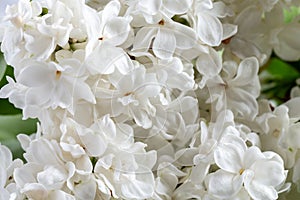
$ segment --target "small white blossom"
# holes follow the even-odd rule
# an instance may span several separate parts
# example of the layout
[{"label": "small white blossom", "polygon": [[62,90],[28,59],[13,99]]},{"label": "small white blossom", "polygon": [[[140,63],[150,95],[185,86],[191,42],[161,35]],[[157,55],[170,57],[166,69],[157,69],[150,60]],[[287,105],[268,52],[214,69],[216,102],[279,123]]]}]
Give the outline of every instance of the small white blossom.
[{"label": "small white blossom", "polygon": [[[208,188],[208,192],[220,198],[224,197],[229,198],[238,193],[243,185],[246,190],[253,199],[278,199],[278,191],[275,189],[286,179],[286,171],[284,170],[283,161],[279,155],[273,152],[261,152],[259,148],[255,146],[248,148],[247,147],[243,140],[235,136],[225,136],[214,153],[214,157],[216,164],[221,168],[207,177],[206,184]],[[224,183],[222,188],[216,186],[221,179]]]}]

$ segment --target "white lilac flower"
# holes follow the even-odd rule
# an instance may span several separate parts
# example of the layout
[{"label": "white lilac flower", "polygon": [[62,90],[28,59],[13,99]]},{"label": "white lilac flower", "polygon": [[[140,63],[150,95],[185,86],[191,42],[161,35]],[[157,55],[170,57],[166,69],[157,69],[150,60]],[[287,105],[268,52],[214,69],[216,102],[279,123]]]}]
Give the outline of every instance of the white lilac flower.
[{"label": "white lilac flower", "polygon": [[42,9],[38,2],[30,2],[26,0],[19,0],[16,4],[8,5],[6,8],[6,15],[2,18],[0,27],[1,31],[0,32],[1,50],[4,54],[7,64],[13,65],[19,62],[18,55],[20,54],[24,54],[24,49],[21,44],[24,38],[24,32],[30,27],[35,28],[34,22],[28,27],[27,23],[34,21],[33,18],[38,16],[42,11]]},{"label": "white lilac flower", "polygon": [[146,24],[157,24],[162,18],[166,18],[170,19],[171,18],[175,15],[181,15],[187,12],[190,7],[192,4],[192,0],[153,0],[149,1],[145,0],[125,0],[125,5],[126,3],[129,7],[127,13],[128,14],[133,16],[133,26],[137,26],[138,27],[143,26]]},{"label": "white lilac flower", "polygon": [[116,117],[120,115],[124,115],[133,119],[134,119],[136,124],[145,128],[150,128],[152,125],[151,116],[155,116],[156,111],[150,100],[152,98],[158,96],[163,86],[157,81],[156,74],[152,73],[147,73],[145,68],[142,65],[131,72],[125,75],[114,73],[116,75],[110,77],[110,81],[113,87],[113,90],[109,90],[102,88],[97,89],[96,97],[105,100],[110,111],[110,116]]},{"label": "white lilac flower", "polygon": [[270,52],[269,55],[273,49],[277,56],[285,60],[290,61],[294,61],[299,60],[299,53],[300,49],[298,47],[298,38],[294,35],[298,35],[299,25],[297,21],[297,16],[290,22],[286,24],[284,17],[284,8],[283,10],[284,5],[278,3],[270,12],[266,13],[266,17],[264,22],[264,26],[266,26],[264,35],[266,36],[260,41],[256,42],[258,46],[266,52]]},{"label": "white lilac flower", "polygon": [[[97,178],[98,188],[104,193],[108,194],[112,194],[113,197],[117,198],[119,197],[127,199],[148,198],[152,196],[154,192],[154,177],[151,170],[148,166],[141,165],[135,157],[134,154],[140,154],[141,158],[143,152],[123,150],[124,151],[110,148],[111,152],[97,161],[94,171]],[[137,144],[130,148],[136,148]]]},{"label": "white lilac flower", "polygon": [[[247,148],[246,144],[239,137],[233,136],[224,136],[222,139],[220,144],[214,153],[214,158],[216,163],[220,169],[213,173],[208,175],[205,182],[208,189],[208,192],[217,197],[222,198],[230,198],[239,192],[243,186],[253,199],[277,199],[278,195],[277,186],[280,186],[286,178],[287,173],[284,169],[282,158],[277,154],[273,152],[262,152],[258,147],[254,146]],[[221,180],[222,182],[222,187],[217,187]]]},{"label": "white lilac flower", "polygon": [[108,132],[107,139],[109,143],[104,155],[99,157],[94,169],[97,184],[100,191],[105,194],[117,198],[133,199],[140,198],[148,198],[152,196],[154,192],[154,177],[151,170],[156,161],[156,151],[150,151],[146,152],[144,148],[146,145],[140,142],[134,142],[133,137],[133,131],[130,126],[123,124],[114,124],[108,117],[104,117],[101,123],[92,127]]},{"label": "white lilac flower", "polygon": [[193,6],[192,13],[188,14],[191,25],[196,32],[201,42],[210,46],[219,46],[222,40],[226,39],[234,35],[237,31],[236,26],[229,24],[222,24],[219,18],[223,18],[227,16],[233,16],[233,11],[225,5],[222,1],[214,2],[210,0],[195,0]]},{"label": "white lilac flower", "polygon": [[237,24],[238,30],[236,34],[225,43],[225,50],[226,54],[233,54],[241,59],[249,57],[254,56],[258,59],[259,63],[261,64],[266,63],[267,57],[270,53],[268,50],[264,51],[254,42],[264,35],[263,31],[265,27],[262,23],[262,18],[263,10],[259,9],[254,5],[249,6],[244,8],[234,19],[234,24]]},{"label": "white lilac flower", "polygon": [[130,25],[131,17],[127,16],[127,17],[118,16],[120,12],[121,6],[120,2],[116,0],[112,0],[106,5],[103,10],[98,13],[95,20],[95,24],[93,24],[92,30],[88,36],[88,43],[87,48],[92,48],[102,43],[108,43],[113,46],[119,46],[126,42],[128,38],[129,34],[132,30]]},{"label": "white lilac flower", "polygon": [[190,63],[182,61],[180,57],[174,57],[168,60],[162,60],[147,52],[136,52],[132,51],[128,53],[136,58],[135,59],[145,66],[148,71],[157,74],[158,81],[163,84],[164,84],[165,88],[171,92],[175,89],[186,92],[187,91],[194,90],[195,85],[193,67]]},{"label": "white lilac flower", "polygon": [[0,0],[0,12],[8,4],[5,13],[1,12],[0,33],[1,49],[7,62],[14,68],[14,78],[7,77],[8,84],[0,89],[0,98],[6,98],[17,107],[23,109],[23,118],[33,117],[39,120],[38,131],[30,136],[23,134],[17,136],[24,151],[25,164],[19,159],[14,160],[8,148],[0,145],[0,200],[47,199],[79,200],[106,199],[167,199],[242,200],[277,199],[279,193],[289,190],[289,183],[285,184],[288,168],[291,172],[292,182],[300,183],[300,165],[299,150],[300,146],[299,99],[297,87],[292,92],[292,99],[272,111],[267,100],[257,100],[260,94],[260,85],[258,77],[259,67],[267,61],[272,51],[285,60],[299,59],[298,24],[299,15],[286,24],[283,14],[291,5],[300,6],[299,1],[257,0],[218,0],[99,0],[21,0],[10,2]]},{"label": "white lilac flower", "polygon": [[52,142],[44,139],[37,139],[30,142],[29,146],[25,150],[27,151],[24,155],[27,162],[24,166],[15,170],[14,173],[14,178],[18,187],[20,188],[20,192],[29,198],[33,198],[44,199],[50,195],[51,195],[52,191],[61,190],[63,186],[67,180],[68,176],[68,171],[65,166],[61,156],[61,152],[58,144],[53,141]]},{"label": "white lilac flower", "polygon": [[165,163],[161,163],[158,167],[157,173],[157,177],[155,181],[155,193],[153,197],[155,199],[172,199],[174,190],[176,189],[180,177],[184,177],[186,174],[174,166],[172,163],[164,162]]},{"label": "white lilac flower", "polygon": [[288,108],[285,104],[275,108],[273,112],[271,112],[272,115],[266,120],[267,126],[267,130],[260,135],[261,140],[262,144],[262,149],[276,152],[281,156],[284,161],[284,164],[287,169],[291,169],[292,172],[293,170],[292,181],[298,184],[300,179],[299,176],[299,158],[298,154],[300,145],[299,140],[299,136],[300,136],[299,132],[300,128],[298,120],[299,120],[299,117],[294,118],[289,116],[293,116],[294,115],[289,113],[289,110],[294,108],[293,104],[289,104],[292,102],[287,102]]},{"label": "white lilac flower", "polygon": [[103,43],[98,45],[94,50],[93,48],[93,52],[88,55],[84,62],[84,67],[89,70],[89,72],[93,75],[98,75],[96,74],[104,75],[111,74],[117,71],[123,74],[126,74],[132,71],[134,68],[132,61],[127,54],[122,48],[113,46],[108,43]]},{"label": "white lilac flower", "polygon": [[205,162],[201,162],[196,165],[188,166],[184,171],[186,172],[186,176],[181,180],[182,184],[177,188],[176,189],[173,195],[174,200],[175,199],[190,198],[201,199],[206,199],[205,194],[207,194],[207,191],[204,182],[205,177],[207,177],[209,170],[210,164]]},{"label": "white lilac flower", "polygon": [[[78,199],[92,199],[96,193],[96,185],[95,181],[91,175],[92,171],[92,164],[90,159],[86,154],[76,159],[74,159],[61,149],[59,145],[55,140],[50,140],[43,138],[38,138],[31,140],[23,136],[24,137],[20,137],[20,141],[26,152],[24,156],[27,162],[25,165],[19,168],[14,171],[14,177],[17,187],[20,188],[20,192],[28,198],[39,199],[48,199],[46,198],[61,196],[65,198]],[[90,192],[86,193],[83,188],[84,188]],[[69,191],[72,191],[74,198],[70,193]]]},{"label": "white lilac flower", "polygon": [[245,117],[249,119],[253,119],[258,113],[258,105],[256,99],[260,93],[260,83],[258,77],[258,71],[259,65],[257,60],[254,56],[243,60],[238,64],[232,61],[225,61],[223,64],[223,68],[221,74],[222,79],[220,81],[220,77],[215,77],[214,79],[210,79],[207,83],[208,88],[211,94],[210,98],[208,101],[212,102],[216,100],[215,111],[220,111],[223,109],[231,109],[237,117]]},{"label": "white lilac flower", "polygon": [[86,154],[91,157],[99,157],[105,152],[107,145],[106,139],[101,131],[102,130],[94,130],[80,125],[73,120],[69,118],[62,123],[60,127],[61,127],[62,134],[60,140],[60,145],[63,150],[70,153],[74,158],[78,158]]},{"label": "white lilac flower", "polygon": [[[192,1],[188,0],[180,1],[164,1],[158,0],[150,1],[138,0],[133,2],[128,1],[129,8],[128,10],[128,14],[134,16],[133,24],[138,27],[142,26],[140,30],[136,34],[135,39],[133,45],[133,51],[146,51],[150,48],[154,53],[158,57],[162,59],[171,59],[176,49],[185,50],[192,48],[196,42],[196,35],[194,31],[189,27],[175,22],[170,18],[176,14],[181,15],[187,12],[191,5]],[[153,40],[153,44],[151,45],[152,40]]]},{"label": "white lilac flower", "polygon": [[13,174],[14,169],[22,166],[23,164],[23,162],[19,159],[17,159],[13,160],[11,151],[5,146],[0,144],[0,161],[1,159],[0,168],[0,199],[3,200],[9,199],[13,191],[10,191],[10,188],[13,187],[14,183]]},{"label": "white lilac flower", "polygon": [[[187,50],[193,47],[197,43],[196,37],[196,33],[189,27],[165,18],[163,18],[156,24],[142,27],[136,34],[133,44],[133,48],[132,51],[138,51],[144,52],[150,49],[154,51],[153,52],[158,58],[167,60],[172,58],[174,53],[176,49],[183,50]],[[153,44],[151,44],[153,39]]]},{"label": "white lilac flower", "polygon": [[[58,107],[68,109],[69,112],[73,113],[76,108],[77,101],[82,99],[92,103],[95,102],[94,96],[89,86],[84,81],[86,78],[80,64],[79,60],[75,59],[66,59],[59,63],[59,64],[52,62],[47,63],[38,61],[25,63],[23,68],[20,72],[16,79],[21,88],[26,88],[26,91],[8,91],[9,85],[1,89],[1,95],[8,97],[17,95],[14,93],[22,93],[25,100],[20,108],[24,109],[24,117],[34,117],[39,116],[41,110],[48,108],[54,109]],[[14,84],[12,81],[10,84]]]},{"label": "white lilac flower", "polygon": [[208,52],[204,52],[199,54],[196,61],[196,66],[197,70],[202,76],[201,83],[200,81],[199,86],[201,89],[204,88],[207,83],[208,80],[211,79],[216,79],[219,73],[221,72],[222,68],[222,59],[219,53],[212,48],[210,48],[209,47]]}]

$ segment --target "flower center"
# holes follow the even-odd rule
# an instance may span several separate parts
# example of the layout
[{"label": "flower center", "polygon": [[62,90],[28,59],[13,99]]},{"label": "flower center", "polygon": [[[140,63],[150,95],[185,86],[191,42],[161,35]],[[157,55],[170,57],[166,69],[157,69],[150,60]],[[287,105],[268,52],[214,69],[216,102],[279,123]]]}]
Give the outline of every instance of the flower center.
[{"label": "flower center", "polygon": [[159,21],[158,24],[162,26],[166,23],[165,22],[163,19]]},{"label": "flower center", "polygon": [[275,129],[272,134],[275,138],[278,138],[280,135],[280,131],[276,129]]},{"label": "flower center", "polygon": [[12,22],[16,27],[21,28],[23,25],[23,19],[19,16],[18,16],[14,18],[13,17]]},{"label": "flower center", "polygon": [[58,70],[56,72],[56,80],[60,79],[62,72]]},{"label": "flower center", "polygon": [[124,96],[128,96],[133,94],[133,92],[128,92],[124,94]]},{"label": "flower center", "polygon": [[230,38],[228,38],[224,40],[222,40],[222,43],[226,45],[230,43],[232,38],[231,36]]},{"label": "flower center", "polygon": [[245,170],[245,168],[244,170],[243,168],[239,170],[239,174],[242,175]]}]

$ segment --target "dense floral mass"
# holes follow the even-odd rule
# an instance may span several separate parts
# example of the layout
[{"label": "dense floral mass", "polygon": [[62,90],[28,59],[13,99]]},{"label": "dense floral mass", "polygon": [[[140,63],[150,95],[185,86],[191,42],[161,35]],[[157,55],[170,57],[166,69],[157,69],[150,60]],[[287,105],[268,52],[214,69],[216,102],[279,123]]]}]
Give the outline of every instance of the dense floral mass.
[{"label": "dense floral mass", "polygon": [[300,26],[298,17],[285,21],[284,12],[294,6],[299,6],[300,1],[294,0],[114,0],[107,1],[58,0],[16,0],[9,3],[1,16],[0,33],[1,49],[7,63],[14,68],[14,77],[7,77],[8,84],[0,89],[0,98],[6,98],[23,112],[23,119],[35,118],[39,120],[37,132],[31,135],[19,134],[18,139],[24,151],[24,161],[17,159],[13,160],[10,150],[5,145],[0,145],[0,200],[47,199],[51,200],[136,199],[148,199],[163,200],[167,199],[242,200],[269,200],[278,199],[278,194],[289,191],[291,183],[300,185],[300,111],[297,106],[300,102],[300,93],[294,88],[291,100],[274,108],[267,99],[260,98],[261,87],[258,73],[261,67],[266,64],[273,52],[283,60],[294,61],[300,59]]}]

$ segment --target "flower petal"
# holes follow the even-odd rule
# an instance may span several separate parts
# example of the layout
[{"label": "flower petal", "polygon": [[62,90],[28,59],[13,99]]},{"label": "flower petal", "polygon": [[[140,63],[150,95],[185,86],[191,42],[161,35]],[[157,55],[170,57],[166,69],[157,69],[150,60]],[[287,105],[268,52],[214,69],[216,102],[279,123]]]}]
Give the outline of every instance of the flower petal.
[{"label": "flower petal", "polygon": [[163,3],[164,6],[170,13],[175,14],[184,14],[189,9],[192,4],[193,1],[191,0],[164,0]]},{"label": "flower petal", "polygon": [[149,48],[153,38],[154,38],[158,30],[157,28],[149,27],[142,27],[137,33],[135,37],[135,39],[133,45],[133,51],[139,51],[137,52],[143,51],[147,51]]},{"label": "flower petal", "polygon": [[171,59],[175,50],[176,46],[176,39],[174,35],[171,31],[168,31],[163,29],[159,29],[157,34],[154,40],[153,45],[153,51],[156,56],[162,59],[168,60],[166,59]]},{"label": "flower petal", "polygon": [[274,200],[278,198],[278,196],[277,191],[272,187],[261,184],[260,183],[255,181],[252,181],[248,183],[246,181],[245,186],[245,187],[249,194],[253,199]]},{"label": "flower petal", "polygon": [[237,175],[221,170],[219,170],[207,176],[207,180],[204,182],[206,183],[208,192],[219,198],[224,199],[229,199],[240,191],[243,182],[241,176],[235,176]]},{"label": "flower petal", "polygon": [[205,43],[210,46],[216,46],[220,45],[223,35],[223,31],[222,24],[217,17],[215,17],[206,13],[198,13],[197,18],[198,16],[198,20],[196,32],[197,32],[200,39]]},{"label": "flower petal", "polygon": [[244,168],[243,167],[242,163],[243,155],[244,152],[243,149],[239,149],[237,146],[230,144],[220,144],[217,148],[214,153],[214,158],[217,165],[222,169],[228,172],[234,173],[238,173],[240,169]]},{"label": "flower petal", "polygon": [[239,66],[238,69],[236,76],[233,80],[230,81],[230,84],[236,86],[241,86],[246,85],[257,80],[255,79],[258,77],[258,73],[259,65],[258,60],[254,57],[249,57],[251,58],[247,58],[242,61]]},{"label": "flower petal", "polygon": [[220,56],[213,48],[209,48],[209,52],[207,54],[205,53],[201,53],[198,57],[196,63],[197,70],[204,76],[213,77],[217,75],[218,75],[222,68],[222,60]]}]

